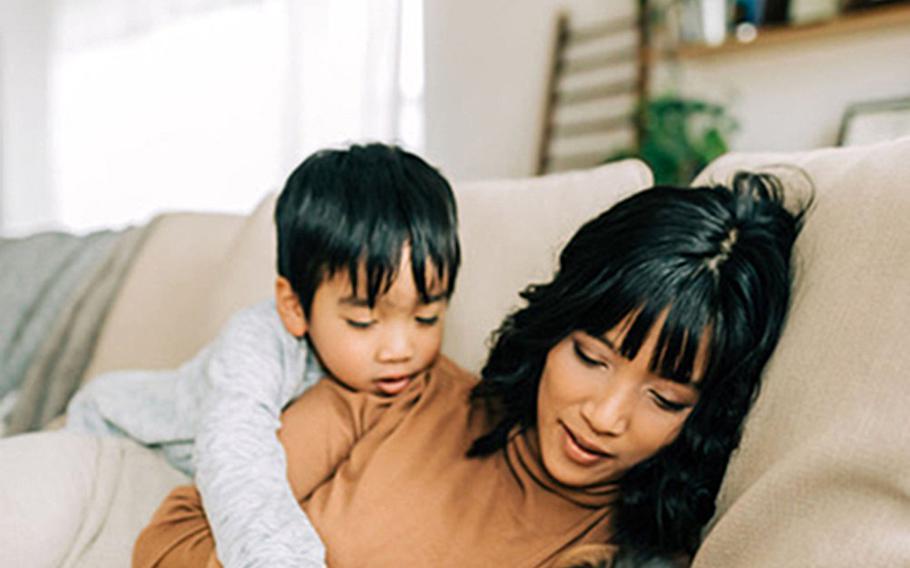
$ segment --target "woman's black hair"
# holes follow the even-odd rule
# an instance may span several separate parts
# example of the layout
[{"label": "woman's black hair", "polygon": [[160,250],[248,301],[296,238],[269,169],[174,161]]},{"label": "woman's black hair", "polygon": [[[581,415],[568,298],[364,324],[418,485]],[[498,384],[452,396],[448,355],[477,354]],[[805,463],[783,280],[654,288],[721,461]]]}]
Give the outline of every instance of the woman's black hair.
[{"label": "woman's black hair", "polygon": [[[278,199],[275,211],[278,273],[289,281],[308,317],[316,290],[323,280],[342,270],[347,271],[355,293],[365,290],[368,305],[372,307],[378,297],[387,290],[396,277],[404,245],[410,248],[411,266],[417,290],[424,302],[431,301],[430,284],[427,280],[427,268],[432,269],[431,278],[444,285],[447,298],[452,295],[460,262],[456,204],[450,185],[440,173],[419,157],[398,147],[375,143],[336,150],[322,150],[310,156],[291,173]],[[359,277],[364,277],[363,286],[358,286]]]},{"label": "woman's black hair", "polygon": [[[499,420],[493,429],[473,442],[469,456],[487,455],[505,446],[511,429],[535,425],[539,382],[549,350],[577,329],[598,337],[623,322],[628,323],[618,349],[625,358],[634,358],[656,321],[666,313],[650,365],[651,371],[681,383],[692,383],[701,394],[676,440],[625,473],[619,481],[614,544],[640,558],[695,552],[702,529],[714,513],[716,496],[731,454],[740,441],[743,421],[758,391],[761,373],[779,339],[789,304],[792,277],[791,252],[811,198],[794,213],[785,208],[779,179],[767,174],[737,173],[729,186],[690,188],[655,186],[625,199],[580,228],[561,253],[558,272],[550,283],[530,286],[521,294],[528,304],[509,316],[494,336],[494,345],[471,398],[489,405]],[[705,364],[696,370],[696,353],[706,347]]]}]

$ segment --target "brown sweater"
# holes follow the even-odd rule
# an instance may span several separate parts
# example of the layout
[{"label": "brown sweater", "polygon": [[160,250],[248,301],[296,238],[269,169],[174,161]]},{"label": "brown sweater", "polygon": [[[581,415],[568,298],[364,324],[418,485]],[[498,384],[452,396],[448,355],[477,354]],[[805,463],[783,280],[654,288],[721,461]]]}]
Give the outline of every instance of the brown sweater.
[{"label": "brown sweater", "polygon": [[[574,545],[606,542],[610,536],[609,505],[616,493],[612,485],[589,491],[564,487],[550,477],[541,464],[534,430],[513,433],[505,450],[483,458],[464,457],[472,441],[491,426],[485,410],[469,402],[469,392],[477,380],[443,357],[433,369],[393,400],[350,391],[330,379],[323,380],[294,403],[285,414],[280,435],[288,453],[290,481],[303,506],[326,545],[328,564],[333,567],[382,566],[491,567],[551,566],[555,558]],[[166,499],[136,543],[134,566],[205,566],[214,547],[196,490],[179,487]]]}]

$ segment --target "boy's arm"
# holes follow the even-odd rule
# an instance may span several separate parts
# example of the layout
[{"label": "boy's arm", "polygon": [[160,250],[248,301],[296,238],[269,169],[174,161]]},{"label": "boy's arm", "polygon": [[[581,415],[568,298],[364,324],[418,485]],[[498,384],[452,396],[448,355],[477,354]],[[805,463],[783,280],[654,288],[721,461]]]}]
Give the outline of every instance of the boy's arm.
[{"label": "boy's arm", "polygon": [[196,439],[197,483],[214,536],[219,557],[226,567],[281,566],[323,567],[325,554],[323,544],[292,493],[287,476],[287,459],[277,436],[282,408],[299,390],[304,377],[306,353],[279,325],[274,306],[258,306],[237,315],[227,327],[215,347],[207,368],[208,391],[199,420]]},{"label": "boy's arm", "polygon": [[[305,463],[305,467],[292,467],[289,472],[295,492],[303,496],[308,495],[329,478],[337,466],[349,453],[361,431],[357,423],[360,416],[368,415],[370,411],[364,411],[362,396],[344,389],[326,378],[295,401],[282,416],[280,436],[293,465]],[[214,545],[208,503],[204,512],[199,494],[194,487],[182,487],[174,490],[161,504],[148,525],[141,533],[134,547],[133,564],[134,568],[191,566],[214,565],[210,557]],[[255,558],[248,566],[265,565]],[[320,435],[312,435],[319,430]]]}]

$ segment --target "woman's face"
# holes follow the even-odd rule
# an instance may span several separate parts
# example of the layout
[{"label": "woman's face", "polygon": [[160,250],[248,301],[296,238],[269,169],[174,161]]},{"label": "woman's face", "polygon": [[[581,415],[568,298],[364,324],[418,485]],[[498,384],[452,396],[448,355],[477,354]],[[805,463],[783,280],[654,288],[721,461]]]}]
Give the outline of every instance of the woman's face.
[{"label": "woman's face", "polygon": [[[579,331],[574,332],[549,351],[541,378],[538,396],[537,429],[544,466],[555,479],[568,486],[581,487],[615,481],[627,470],[653,455],[661,448],[674,440],[699,397],[696,389],[653,374],[648,367],[653,355],[662,319],[652,329],[634,359],[626,359],[617,351],[622,339],[622,324],[598,338]],[[703,354],[699,353],[696,370],[702,368]]]}]

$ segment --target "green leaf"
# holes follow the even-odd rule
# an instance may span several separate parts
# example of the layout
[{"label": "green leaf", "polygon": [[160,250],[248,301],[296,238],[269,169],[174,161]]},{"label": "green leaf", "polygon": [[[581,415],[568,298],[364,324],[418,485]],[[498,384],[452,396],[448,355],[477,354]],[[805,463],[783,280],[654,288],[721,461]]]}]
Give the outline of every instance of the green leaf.
[{"label": "green leaf", "polygon": [[607,161],[632,157],[640,158],[648,164],[654,174],[655,183],[661,185],[687,185],[694,176],[712,160],[728,151],[727,137],[736,130],[737,124],[721,105],[698,99],[684,98],[673,95],[662,95],[649,100],[640,111],[645,121],[645,126],[638,149],[622,148],[612,153]]}]

